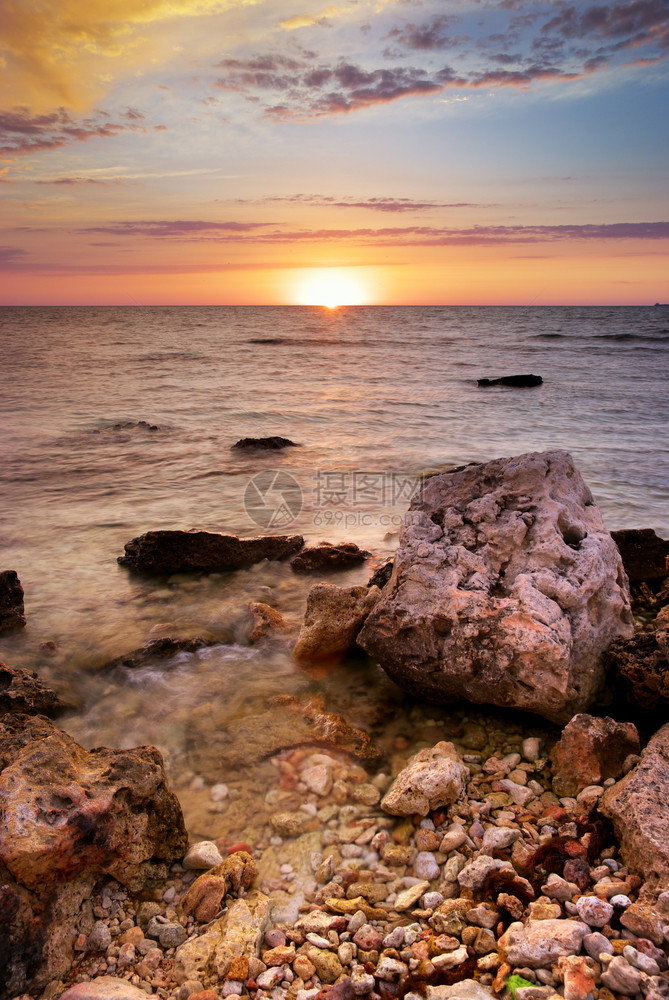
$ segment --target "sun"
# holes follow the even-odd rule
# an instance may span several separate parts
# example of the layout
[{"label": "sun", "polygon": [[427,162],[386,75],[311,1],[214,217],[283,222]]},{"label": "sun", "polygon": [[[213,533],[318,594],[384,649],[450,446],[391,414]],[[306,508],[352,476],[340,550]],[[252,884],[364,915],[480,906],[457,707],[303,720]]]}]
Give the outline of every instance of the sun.
[{"label": "sun", "polygon": [[341,306],[366,304],[369,300],[369,293],[360,277],[352,268],[320,268],[300,272],[295,282],[294,300],[300,305],[314,305],[335,309]]}]

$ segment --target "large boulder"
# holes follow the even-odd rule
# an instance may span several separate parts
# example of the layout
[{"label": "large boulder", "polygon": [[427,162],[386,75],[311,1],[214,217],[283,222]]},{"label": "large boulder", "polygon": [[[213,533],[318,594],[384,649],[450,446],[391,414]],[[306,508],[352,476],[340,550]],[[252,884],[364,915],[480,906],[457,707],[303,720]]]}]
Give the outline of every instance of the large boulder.
[{"label": "large boulder", "polygon": [[332,584],[322,583],[313,587],[308,595],[304,621],[293,651],[295,658],[301,661],[325,661],[339,659],[352,647],[361,628],[381,595],[377,586],[340,588]]},{"label": "large boulder", "polygon": [[5,716],[0,723],[0,860],[18,883],[39,894],[50,891],[57,882],[70,879],[83,872],[111,875],[132,889],[142,888],[147,878],[185,853],[188,841],[179,803],[167,784],[162,757],[153,746],[120,751],[99,747],[88,752],[42,716]]},{"label": "large boulder", "polygon": [[125,555],[118,557],[118,562],[134,570],[148,573],[161,574],[185,572],[234,570],[247,567],[264,559],[283,559],[298,552],[305,542],[302,536],[273,535],[242,539],[237,536],[205,531],[157,530],[148,532],[125,543]]},{"label": "large boulder", "polygon": [[557,451],[528,454],[467,467],[429,478],[405,518],[392,577],[359,634],[357,643],[377,659],[394,680],[418,696],[441,701],[460,699],[525,709],[561,723],[589,707],[603,686],[602,654],[615,637],[633,634],[627,582],[617,548],[602,523],[600,512],[568,453]]},{"label": "large boulder", "polygon": [[24,611],[24,592],[16,572],[12,570],[0,572],[0,634],[11,632],[25,627],[26,623]]},{"label": "large boulder", "polygon": [[599,785],[609,778],[618,779],[623,773],[623,765],[628,756],[638,754],[640,749],[638,731],[632,723],[618,723],[612,717],[599,718],[582,713],[573,717],[564,729],[560,739],[555,745],[551,754],[553,770],[553,788],[558,796],[575,796],[586,786]]},{"label": "large boulder", "polygon": [[151,747],[120,751],[101,748],[87,752],[42,716],[6,715],[0,722],[0,964],[0,1000],[9,1000],[28,988],[37,996],[48,982],[64,974],[70,966],[82,908],[100,878],[111,874],[133,890],[141,890],[151,878],[166,876],[168,863],[183,857],[188,841],[178,801],[166,784],[160,753]]},{"label": "large boulder", "polygon": [[654,735],[642,753],[640,763],[614,785],[607,789],[599,802],[599,810],[610,819],[619,842],[623,860],[633,871],[643,876],[646,884],[644,890],[645,894],[653,894],[669,888],[669,722]]}]

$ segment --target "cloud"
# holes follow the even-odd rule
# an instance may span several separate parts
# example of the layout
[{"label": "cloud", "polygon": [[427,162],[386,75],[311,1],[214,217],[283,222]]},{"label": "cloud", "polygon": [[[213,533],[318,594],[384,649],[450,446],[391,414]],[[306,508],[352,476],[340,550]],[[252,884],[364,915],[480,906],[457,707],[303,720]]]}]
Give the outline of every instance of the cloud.
[{"label": "cloud", "polygon": [[580,241],[669,240],[669,222],[642,222],[630,223],[447,227],[426,226],[290,229],[283,225],[270,222],[249,223],[236,221],[212,222],[204,220],[177,220],[173,221],[125,221],[102,226],[87,227],[77,231],[81,234],[112,234],[119,237],[138,237],[196,243],[210,241],[233,243],[242,240],[246,243],[263,244],[305,243],[347,241],[361,245],[388,246],[494,246],[520,244],[539,244]]},{"label": "cloud", "polygon": [[456,40],[446,31],[460,20],[452,15],[439,15],[421,24],[409,23],[401,27],[392,28],[383,38],[391,38],[399,45],[414,50],[443,50],[456,43],[461,43],[469,40],[469,36],[462,36]]},{"label": "cloud", "polygon": [[16,265],[20,265],[25,257],[27,256],[27,252],[23,249],[5,246],[0,246],[0,263],[3,267],[10,268]]},{"label": "cloud", "polygon": [[276,119],[315,117],[348,112],[414,95],[423,95],[439,92],[443,86],[441,82],[430,79],[424,70],[411,67],[396,67],[376,69],[368,71],[353,63],[341,61],[335,65],[314,66],[310,63],[284,57],[267,55],[246,60],[232,59],[223,61],[220,65],[227,73],[216,81],[216,87],[246,94],[251,90],[280,91],[282,96],[282,101],[265,107],[266,114]]},{"label": "cloud", "polygon": [[[339,198],[332,196],[298,194],[291,196],[271,196],[252,202],[264,204],[271,203],[301,204],[324,208],[344,208],[360,209],[385,213],[400,213],[419,212],[437,209],[450,209],[482,207],[469,202],[448,203],[429,201],[419,201],[409,198],[373,197],[365,199]],[[246,204],[250,202],[245,199],[237,199],[237,204]]]},{"label": "cloud", "polygon": [[141,66],[147,52],[146,27],[154,23],[213,14],[233,6],[251,5],[256,0],[40,0],[0,0],[0,8],[3,28],[0,40],[0,54],[7,85],[6,92],[14,93],[21,102],[39,111],[61,106],[80,111],[90,108],[107,91],[108,81],[105,76]]},{"label": "cloud", "polygon": [[28,108],[16,108],[11,111],[0,112],[0,154],[23,154],[58,148],[77,142],[86,141],[96,138],[111,137],[127,131],[146,131],[145,126],[134,124],[133,120],[122,123],[112,122],[107,114],[99,112],[94,116],[76,120],[63,108],[44,114],[32,114]]},{"label": "cloud", "polygon": [[243,234],[259,228],[264,228],[273,223],[254,223],[233,221],[217,222],[198,220],[162,220],[158,221],[124,221],[103,226],[87,227],[78,231],[86,233],[105,233],[120,236],[141,236],[160,239],[188,239],[206,234],[209,239],[214,234]]},{"label": "cloud", "polygon": [[300,14],[289,17],[279,22],[281,28],[288,31],[309,27],[330,25],[329,19],[337,16],[348,11],[347,7],[329,6],[318,14]]},{"label": "cloud", "polygon": [[110,186],[130,186],[129,182],[121,178],[109,179],[105,180],[91,177],[78,177],[62,177],[50,179],[40,179],[33,182],[34,184],[44,186],[84,186],[88,185],[109,187]]}]

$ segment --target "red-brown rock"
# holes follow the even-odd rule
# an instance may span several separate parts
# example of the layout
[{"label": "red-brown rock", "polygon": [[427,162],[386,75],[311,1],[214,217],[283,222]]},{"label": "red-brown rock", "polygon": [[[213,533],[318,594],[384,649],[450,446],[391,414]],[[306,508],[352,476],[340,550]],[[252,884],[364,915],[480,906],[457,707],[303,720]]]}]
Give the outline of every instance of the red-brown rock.
[{"label": "red-brown rock", "polygon": [[553,772],[553,788],[558,796],[575,796],[582,789],[589,785],[597,785],[609,778],[617,778],[622,775],[624,760],[629,754],[639,754],[639,737],[635,726],[631,723],[618,723],[610,717],[598,718],[582,713],[573,717],[564,729],[561,737],[551,753]]},{"label": "red-brown rock", "polygon": [[0,723],[0,809],[3,820],[0,830],[0,859],[17,882],[40,895],[48,893],[57,882],[73,878],[81,872],[111,875],[132,889],[139,889],[160,862],[170,862],[184,855],[188,840],[178,800],[167,784],[160,751],[148,746],[125,751],[100,748],[87,751],[43,717],[5,716]]}]

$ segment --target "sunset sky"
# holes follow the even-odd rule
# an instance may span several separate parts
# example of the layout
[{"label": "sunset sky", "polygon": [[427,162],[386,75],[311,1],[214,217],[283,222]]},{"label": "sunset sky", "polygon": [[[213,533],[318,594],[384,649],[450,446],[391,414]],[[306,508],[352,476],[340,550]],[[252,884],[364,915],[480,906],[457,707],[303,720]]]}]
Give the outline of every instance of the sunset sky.
[{"label": "sunset sky", "polygon": [[2,209],[0,300],[1,304],[328,303],[652,303],[669,299],[669,0],[594,3],[549,0],[334,0],[77,0],[2,0],[0,50],[2,89],[0,173]]}]

